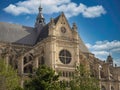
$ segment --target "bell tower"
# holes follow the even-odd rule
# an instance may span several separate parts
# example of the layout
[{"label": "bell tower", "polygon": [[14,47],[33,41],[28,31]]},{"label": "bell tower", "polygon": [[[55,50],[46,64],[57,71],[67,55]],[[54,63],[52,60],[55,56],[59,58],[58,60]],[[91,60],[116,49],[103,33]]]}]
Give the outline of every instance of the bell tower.
[{"label": "bell tower", "polygon": [[45,19],[42,12],[41,2],[40,0],[40,5],[38,9],[39,11],[38,15],[36,19],[35,27],[39,33],[45,24]]}]

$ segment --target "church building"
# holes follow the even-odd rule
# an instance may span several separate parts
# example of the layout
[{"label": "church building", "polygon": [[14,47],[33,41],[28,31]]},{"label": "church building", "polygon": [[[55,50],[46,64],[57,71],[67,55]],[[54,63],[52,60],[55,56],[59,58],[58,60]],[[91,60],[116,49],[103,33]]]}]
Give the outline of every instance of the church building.
[{"label": "church building", "polygon": [[39,8],[39,13],[36,19],[35,26],[33,27],[24,26],[2,22],[0,22],[0,57],[3,57],[7,63],[8,64],[12,65],[14,68],[18,70],[18,74],[20,75],[21,79],[21,85],[23,84],[24,80],[29,74],[30,73],[32,73],[34,68],[38,68],[39,66],[44,64],[48,66],[53,68],[56,72],[61,72],[62,74],[60,77],[61,80],[69,80],[69,77],[74,73],[75,67],[75,66],[80,64],[81,63],[88,67],[92,70],[94,76],[96,76],[100,81],[100,86],[101,90],[120,90],[120,67],[114,66],[112,57],[110,54],[105,62],[95,57],[87,48],[82,40],[79,35],[77,26],[74,22],[72,26],[69,25],[69,23],[66,18],[64,13],[62,12],[58,17],[50,19],[50,22],[46,23],[43,15],[41,5]]}]

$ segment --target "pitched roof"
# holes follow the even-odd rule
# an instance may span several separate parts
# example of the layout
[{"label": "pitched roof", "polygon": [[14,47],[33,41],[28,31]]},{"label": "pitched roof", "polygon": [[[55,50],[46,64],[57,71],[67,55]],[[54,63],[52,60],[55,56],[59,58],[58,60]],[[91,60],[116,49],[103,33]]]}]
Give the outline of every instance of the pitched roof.
[{"label": "pitched roof", "polygon": [[[48,37],[48,29],[49,23],[44,26],[41,30],[40,34],[38,36],[37,30],[34,29],[36,28],[19,25],[13,24],[8,23],[0,22],[0,41],[4,42],[15,43],[21,44],[34,45],[38,42],[39,42],[45,38]],[[80,49],[82,52],[86,52],[89,53],[89,51],[87,47],[86,47],[84,43],[79,36]],[[61,15],[60,15],[54,19],[55,24],[57,24],[58,21]]]},{"label": "pitched roof", "polygon": [[48,37],[48,31],[49,33],[48,28],[48,24],[46,24],[41,30],[41,31],[38,37],[37,38],[36,43],[42,40],[47,37]]},{"label": "pitched roof", "polygon": [[79,44],[80,47],[79,47],[81,51],[85,53],[89,53],[89,50],[88,49],[80,37],[79,38],[79,42],[80,46]]},{"label": "pitched roof", "polygon": [[4,42],[17,43],[23,44],[34,45],[37,37],[36,36],[36,31],[33,29],[35,28],[24,26],[13,24],[8,23],[0,22],[0,41]]},{"label": "pitched roof", "polygon": [[[36,43],[42,40],[47,37],[48,37],[49,30],[48,32],[50,22],[47,24],[42,28],[40,33],[36,41]],[[60,15],[54,19],[55,24],[57,24],[58,21],[60,17]]]}]

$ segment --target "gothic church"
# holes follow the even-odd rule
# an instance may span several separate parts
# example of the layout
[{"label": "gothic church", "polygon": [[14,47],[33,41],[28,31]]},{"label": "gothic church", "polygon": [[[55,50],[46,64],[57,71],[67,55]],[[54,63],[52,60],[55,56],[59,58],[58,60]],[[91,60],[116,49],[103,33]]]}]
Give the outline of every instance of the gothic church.
[{"label": "gothic church", "polygon": [[55,18],[51,18],[50,22],[46,24],[45,22],[45,18],[43,17],[41,5],[39,8],[39,13],[36,19],[35,27],[31,27],[0,22],[0,57],[1,57],[5,58],[6,62],[11,65],[16,69],[18,69],[18,73],[21,77],[21,85],[23,84],[24,80],[27,76],[28,74],[33,72],[33,68],[38,68],[40,64],[41,65],[44,64],[48,66],[53,68],[56,72],[62,72],[62,76],[59,78],[62,80],[69,80],[69,78],[73,73],[75,69],[75,66],[81,63],[82,63],[91,69],[93,73],[100,81],[100,86],[101,90],[120,90],[120,67],[114,66],[112,57],[109,55],[106,61],[102,61],[97,58],[90,52],[89,51],[80,37],[78,33],[78,29],[76,24],[74,22],[71,28],[63,12],[57,17]]}]

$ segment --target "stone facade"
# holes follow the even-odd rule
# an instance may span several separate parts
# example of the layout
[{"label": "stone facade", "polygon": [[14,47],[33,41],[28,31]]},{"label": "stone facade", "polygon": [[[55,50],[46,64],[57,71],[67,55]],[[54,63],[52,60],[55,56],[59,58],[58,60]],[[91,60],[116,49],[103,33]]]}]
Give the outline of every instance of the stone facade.
[{"label": "stone facade", "polygon": [[[62,75],[59,80],[68,80],[69,82],[69,76],[70,76],[74,73],[75,67],[75,66],[80,64],[81,63],[82,63],[93,72],[93,76],[97,77],[100,81],[100,84],[101,90],[120,90],[120,67],[114,66],[113,65],[113,61],[111,56],[109,55],[106,61],[102,61],[98,59],[91,53],[89,51],[79,36],[76,24],[74,22],[72,28],[70,26],[63,12],[56,18],[51,18],[50,22],[47,24],[45,24],[45,20],[42,14],[42,9],[40,6],[39,11],[39,13],[37,19],[36,18],[35,28],[13,25],[11,24],[7,25],[7,27],[9,26],[13,28],[18,28],[19,26],[19,31],[22,35],[18,37],[15,37],[14,41],[11,40],[7,41],[6,37],[1,37],[0,48],[0,56],[4,58],[5,58],[6,62],[11,65],[16,69],[18,69],[18,73],[21,77],[21,85],[23,85],[24,80],[30,72],[31,73],[32,73],[34,68],[38,68],[40,64],[41,65],[44,64],[48,66],[53,68],[56,72],[57,73],[61,71]],[[7,32],[6,23],[0,23],[0,32],[4,32],[2,30],[6,29]],[[10,36],[6,36],[11,39],[11,34]],[[16,35],[18,34],[14,32]],[[30,33],[28,34],[25,33]]]}]

